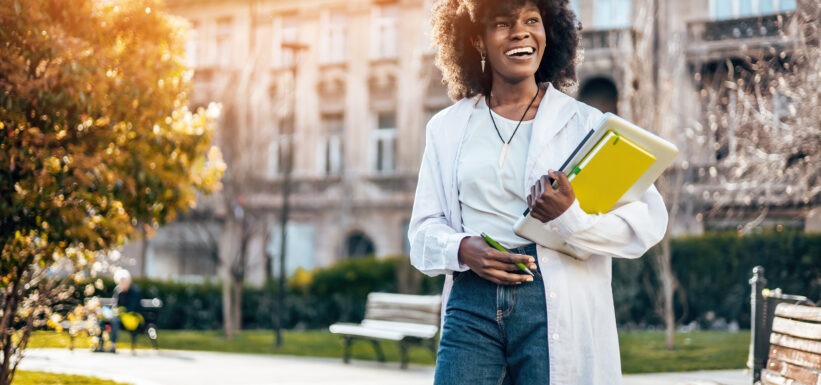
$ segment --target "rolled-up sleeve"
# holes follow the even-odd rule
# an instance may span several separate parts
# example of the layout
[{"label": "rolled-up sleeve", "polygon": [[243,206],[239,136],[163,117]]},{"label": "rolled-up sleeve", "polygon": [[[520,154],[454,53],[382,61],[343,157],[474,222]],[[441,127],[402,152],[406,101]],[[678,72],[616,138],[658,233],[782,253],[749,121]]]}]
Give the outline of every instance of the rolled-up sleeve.
[{"label": "rolled-up sleeve", "polygon": [[668,214],[663,200],[656,187],[652,186],[639,200],[622,205],[605,214],[586,214],[576,201],[560,216],[544,224],[547,231],[557,233],[572,248],[576,251],[576,258],[585,259],[592,255],[606,255],[624,258],[638,258],[662,239],[667,229]]},{"label": "rolled-up sleeve", "polygon": [[419,172],[418,181],[409,228],[410,256],[412,265],[425,274],[432,276],[467,270],[466,266],[460,264],[458,260],[458,252],[461,240],[470,235],[455,230],[450,224],[447,216],[448,208],[441,168],[450,166],[441,164],[437,151],[434,135],[436,123],[442,116],[435,116],[428,124],[426,136],[426,143]]}]

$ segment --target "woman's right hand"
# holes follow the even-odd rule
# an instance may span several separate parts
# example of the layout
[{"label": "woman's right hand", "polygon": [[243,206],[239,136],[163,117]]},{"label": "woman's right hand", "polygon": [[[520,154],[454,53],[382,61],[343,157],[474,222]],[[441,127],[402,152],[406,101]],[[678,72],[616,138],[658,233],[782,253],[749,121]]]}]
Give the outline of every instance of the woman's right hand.
[{"label": "woman's right hand", "polygon": [[520,262],[526,265],[530,269],[534,271],[537,267],[532,256],[526,255],[506,253],[497,250],[489,246],[482,237],[476,236],[470,236],[462,239],[460,245],[458,254],[459,262],[467,266],[475,273],[482,278],[497,284],[510,285],[533,281],[533,277],[527,274],[517,274],[520,270],[516,263]]}]

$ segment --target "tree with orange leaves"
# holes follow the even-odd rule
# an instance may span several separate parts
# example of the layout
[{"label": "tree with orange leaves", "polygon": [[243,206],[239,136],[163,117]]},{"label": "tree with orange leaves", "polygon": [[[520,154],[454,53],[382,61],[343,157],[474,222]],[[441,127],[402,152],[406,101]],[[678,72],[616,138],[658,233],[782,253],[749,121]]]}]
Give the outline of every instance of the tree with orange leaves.
[{"label": "tree with orange leaves", "polygon": [[120,246],[137,226],[155,227],[174,218],[175,214],[192,206],[199,192],[210,192],[218,187],[224,166],[218,151],[211,147],[211,117],[208,111],[191,112],[186,108],[191,76],[183,61],[185,23],[161,11],[161,4],[155,0],[0,0],[0,351],[0,385],[10,385],[32,328],[47,317],[49,305],[64,296],[65,284],[100,252]]}]

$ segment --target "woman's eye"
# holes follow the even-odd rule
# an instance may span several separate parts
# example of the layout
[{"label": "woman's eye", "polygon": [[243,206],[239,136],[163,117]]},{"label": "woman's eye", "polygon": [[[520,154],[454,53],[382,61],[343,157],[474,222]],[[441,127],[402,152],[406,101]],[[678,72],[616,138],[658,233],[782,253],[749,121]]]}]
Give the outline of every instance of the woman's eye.
[{"label": "woman's eye", "polygon": [[539,19],[537,18],[531,18],[526,21],[527,24],[534,24],[539,23]]}]

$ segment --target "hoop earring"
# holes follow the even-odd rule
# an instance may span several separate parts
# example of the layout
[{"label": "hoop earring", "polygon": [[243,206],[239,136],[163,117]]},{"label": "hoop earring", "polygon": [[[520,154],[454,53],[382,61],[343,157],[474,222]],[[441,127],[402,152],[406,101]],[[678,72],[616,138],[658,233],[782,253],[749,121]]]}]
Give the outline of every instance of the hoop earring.
[{"label": "hoop earring", "polygon": [[482,52],[481,55],[481,67],[483,74],[485,71],[486,57],[485,53]]}]

